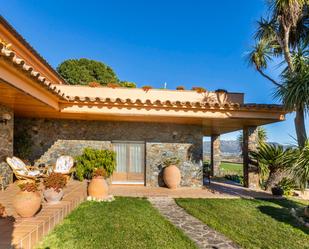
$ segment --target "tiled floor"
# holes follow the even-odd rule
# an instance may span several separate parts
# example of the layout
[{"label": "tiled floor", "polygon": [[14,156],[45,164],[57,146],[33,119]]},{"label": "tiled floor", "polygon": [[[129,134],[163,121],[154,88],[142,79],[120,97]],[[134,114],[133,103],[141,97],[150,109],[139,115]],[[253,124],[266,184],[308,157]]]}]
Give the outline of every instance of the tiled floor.
[{"label": "tiled floor", "polygon": [[86,182],[71,181],[64,190],[65,192],[63,200],[58,204],[51,205],[44,202],[42,204],[42,208],[33,218],[20,218],[15,212],[12,206],[12,200],[19,188],[15,185],[10,185],[4,192],[0,192],[0,201],[6,208],[9,218],[5,219],[0,219],[0,248],[3,249],[9,248],[24,249],[30,249],[59,222],[84,200],[86,199],[87,193]]},{"label": "tiled floor", "polygon": [[139,186],[117,185],[112,185],[110,188],[110,194],[117,196],[147,197],[160,197],[183,198],[241,198],[274,198],[271,194],[264,191],[258,190],[253,190],[245,188],[240,186],[219,182],[213,181],[210,186],[199,188],[194,188],[184,187],[173,190],[167,188],[161,187],[149,187]]}]

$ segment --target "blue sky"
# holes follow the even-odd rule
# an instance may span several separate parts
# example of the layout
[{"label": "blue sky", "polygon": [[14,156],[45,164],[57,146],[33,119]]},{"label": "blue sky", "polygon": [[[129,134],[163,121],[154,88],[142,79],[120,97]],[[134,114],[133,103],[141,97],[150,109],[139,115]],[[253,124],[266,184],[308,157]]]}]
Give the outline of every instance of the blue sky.
[{"label": "blue sky", "polygon": [[[138,86],[149,85],[156,87],[162,87],[167,81],[167,87],[172,89],[179,85],[183,85],[187,88],[194,86],[201,86],[209,90],[223,88],[233,92],[245,92],[245,102],[266,103],[277,103],[272,97],[273,86],[246,64],[245,55],[253,44],[252,35],[256,26],[256,21],[266,11],[265,0],[211,1],[172,1],[90,1],[68,1],[10,0],[0,6],[0,12],[52,66],[56,67],[62,61],[69,58],[89,58],[101,61],[111,66],[115,71],[121,80],[126,80],[136,82]],[[287,115],[287,121],[266,126],[268,133],[269,140],[284,143],[294,143],[295,132],[293,122],[293,115]],[[233,139],[236,133],[224,135],[222,139]],[[269,70],[269,74],[276,78],[276,70]]]}]

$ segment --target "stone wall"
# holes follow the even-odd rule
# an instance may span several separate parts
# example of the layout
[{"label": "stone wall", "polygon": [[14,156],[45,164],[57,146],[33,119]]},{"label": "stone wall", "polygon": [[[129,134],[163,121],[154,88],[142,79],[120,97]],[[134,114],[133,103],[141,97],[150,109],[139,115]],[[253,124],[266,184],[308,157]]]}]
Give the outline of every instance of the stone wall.
[{"label": "stone wall", "polygon": [[3,113],[4,114],[8,114],[11,116],[11,120],[10,120],[6,123],[4,123],[0,122],[0,176],[4,177],[3,181],[4,185],[5,186],[7,186],[11,181],[12,183],[13,176],[12,171],[8,165],[6,164],[5,160],[7,156],[12,156],[13,154],[13,146],[14,116],[13,111],[9,108],[5,106],[0,105],[0,117],[2,118]]},{"label": "stone wall", "polygon": [[196,187],[202,185],[202,163],[200,154],[199,149],[199,144],[185,143],[146,143],[146,186],[165,186],[162,175],[164,166],[163,163],[166,158],[176,157],[180,160],[179,167],[181,174],[181,181],[180,186],[187,186]]},{"label": "stone wall", "polygon": [[111,148],[111,142],[116,141],[142,141],[146,143],[146,184],[149,186],[158,186],[160,182],[159,176],[160,166],[165,157],[172,154],[176,154],[181,160],[180,168],[182,173],[182,185],[189,186],[196,186],[202,184],[202,180],[197,174],[198,170],[201,169],[202,149],[202,127],[195,125],[186,125],[159,123],[125,122],[88,121],[72,120],[27,119],[17,118],[15,122],[15,134],[19,134],[28,131],[32,141],[31,152],[29,159],[37,163],[54,163],[58,156],[64,154],[69,154],[74,156],[81,153],[84,147],[105,148]]}]

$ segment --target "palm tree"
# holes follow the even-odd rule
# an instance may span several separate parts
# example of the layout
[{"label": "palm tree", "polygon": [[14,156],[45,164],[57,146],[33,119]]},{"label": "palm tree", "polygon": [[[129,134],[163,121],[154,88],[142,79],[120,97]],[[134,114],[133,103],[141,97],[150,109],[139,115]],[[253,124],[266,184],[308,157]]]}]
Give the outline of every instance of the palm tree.
[{"label": "palm tree", "polygon": [[295,162],[293,168],[291,169],[291,173],[296,182],[299,186],[301,190],[303,190],[307,188],[309,183],[309,141],[307,140],[304,147],[296,151],[295,152],[293,156],[295,160]]},{"label": "palm tree", "polygon": [[289,169],[291,169],[295,160],[295,152],[293,148],[284,149],[283,146],[265,143],[260,144],[257,151],[251,151],[250,154],[251,158],[256,161],[261,175],[262,179],[267,179],[265,185],[267,191],[280,182],[287,173]]},{"label": "palm tree", "polygon": [[[270,18],[262,18],[258,23],[258,28],[255,35],[256,43],[252,50],[249,54],[248,59],[249,64],[254,66],[257,71],[264,77],[273,83],[277,88],[281,89],[286,87],[265,73],[265,69],[268,67],[268,63],[275,57],[283,57],[287,65],[287,71],[290,76],[294,75],[297,71],[293,62],[293,53],[295,53],[300,44],[306,44],[306,42],[309,38],[309,0],[269,0],[270,13],[269,14]],[[294,107],[296,112],[295,123],[295,127],[299,146],[304,146],[307,136],[305,128],[304,111],[299,105]]]}]

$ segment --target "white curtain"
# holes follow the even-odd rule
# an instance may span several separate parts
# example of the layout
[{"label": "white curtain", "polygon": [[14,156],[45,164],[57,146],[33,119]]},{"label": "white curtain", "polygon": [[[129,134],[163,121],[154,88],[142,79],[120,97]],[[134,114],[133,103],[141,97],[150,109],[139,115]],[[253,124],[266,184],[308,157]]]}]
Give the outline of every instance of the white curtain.
[{"label": "white curtain", "polygon": [[114,149],[116,153],[116,166],[117,164],[116,172],[126,172],[127,170],[127,151],[126,144],[114,144]]},{"label": "white curtain", "polygon": [[135,173],[142,173],[143,171],[143,154],[142,146],[144,145],[138,144],[129,144],[130,152],[130,172]]}]

